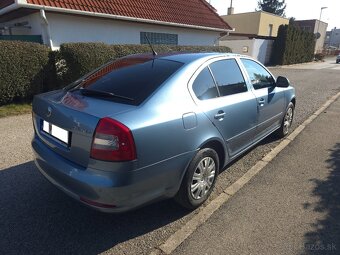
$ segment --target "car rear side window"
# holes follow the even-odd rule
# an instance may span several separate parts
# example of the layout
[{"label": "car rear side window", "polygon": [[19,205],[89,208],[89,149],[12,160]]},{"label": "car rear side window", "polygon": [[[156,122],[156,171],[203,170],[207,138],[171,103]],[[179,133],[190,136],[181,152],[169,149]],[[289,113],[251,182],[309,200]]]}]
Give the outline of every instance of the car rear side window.
[{"label": "car rear side window", "polygon": [[255,90],[271,87],[275,85],[275,81],[271,74],[264,68],[259,64],[254,61],[247,59],[241,59],[242,62],[249,76],[251,82]]},{"label": "car rear side window", "polygon": [[206,66],[199,74],[196,78],[193,84],[192,88],[197,98],[201,100],[205,100],[218,97],[218,92],[215,84],[210,72],[208,68]]},{"label": "car rear side window", "polygon": [[221,96],[225,96],[240,93],[247,91],[247,87],[243,76],[237,63],[235,59],[229,59],[217,61],[211,64],[210,63],[210,68],[217,84],[219,92]]},{"label": "car rear side window", "polygon": [[[184,63],[169,60],[149,58],[136,58],[130,57],[118,60],[104,67],[95,73],[88,77],[87,77],[82,86],[88,90],[112,93],[121,97],[111,97],[110,99],[124,103],[138,105],[144,101],[148,97],[165,81],[181,67]],[[124,98],[134,99],[132,100],[124,100]]]}]

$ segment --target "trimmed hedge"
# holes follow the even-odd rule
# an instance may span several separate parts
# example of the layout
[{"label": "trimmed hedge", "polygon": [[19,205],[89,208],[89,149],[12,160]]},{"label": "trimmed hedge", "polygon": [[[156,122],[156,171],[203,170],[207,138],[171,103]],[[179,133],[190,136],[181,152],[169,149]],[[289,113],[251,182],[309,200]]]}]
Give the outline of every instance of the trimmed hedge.
[{"label": "trimmed hedge", "polygon": [[[68,43],[61,45],[58,64],[62,67],[59,71],[61,82],[60,86],[66,85],[87,73],[112,59],[120,58],[127,55],[141,53],[151,53],[151,48],[147,45],[109,45],[102,43]],[[157,53],[176,52],[231,52],[231,49],[227,47],[203,46],[181,46],[159,45],[153,45],[154,48]]]},{"label": "trimmed hedge", "polygon": [[45,46],[35,43],[12,41],[0,41],[0,105],[12,102],[14,100],[23,100],[30,99],[35,94],[42,92],[44,87],[44,72],[49,60],[49,48]]},{"label": "trimmed hedge", "polygon": [[278,35],[274,42],[273,47],[272,59],[271,60],[272,64],[281,65],[286,65],[291,64],[308,62],[313,61],[314,56],[315,42],[315,38],[313,33],[304,31],[299,28],[292,25],[281,25],[278,31]]},{"label": "trimmed hedge", "polygon": [[[50,51],[48,47],[35,43],[12,41],[0,41],[0,105],[10,103],[13,101],[21,101],[30,100],[36,94],[60,88],[74,81],[85,74],[107,62],[112,59],[119,58],[131,54],[151,52],[149,45],[109,45],[102,43],[70,43],[61,45],[60,51]],[[202,46],[176,46],[158,45],[154,47],[156,51],[160,53],[185,51],[188,52],[231,52],[230,48],[224,47]]]}]

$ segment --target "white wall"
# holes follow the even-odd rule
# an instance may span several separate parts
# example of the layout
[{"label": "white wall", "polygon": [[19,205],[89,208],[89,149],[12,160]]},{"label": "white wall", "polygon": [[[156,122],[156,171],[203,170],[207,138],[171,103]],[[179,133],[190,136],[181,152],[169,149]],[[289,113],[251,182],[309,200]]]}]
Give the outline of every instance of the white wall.
[{"label": "white wall", "polygon": [[272,51],[273,42],[274,42],[273,40],[255,39],[254,38],[253,57],[255,58],[259,61],[264,64],[268,64],[270,60],[270,56]]},{"label": "white wall", "polygon": [[[42,35],[44,34],[44,30],[42,27],[42,21],[40,17],[40,13],[38,12],[16,19],[15,19],[5,23],[2,23],[2,26],[10,25],[14,25],[15,23],[24,22],[29,22],[28,26],[31,26],[31,28],[15,27],[12,28],[12,34],[15,35]],[[7,36],[9,33],[7,29],[6,34]]]},{"label": "white wall", "polygon": [[[235,53],[239,54],[246,55],[253,57],[253,54],[254,40],[250,39],[242,39],[238,40],[228,40],[220,41],[219,44],[221,46],[226,46],[230,48],[231,48],[232,52]],[[244,48],[247,48],[248,50],[247,52],[243,51]]]},{"label": "white wall", "polygon": [[[268,64],[269,61],[272,48],[273,40],[253,39],[241,39],[237,40],[228,40],[220,41],[219,44],[221,46],[226,46],[231,48],[233,53],[241,54],[250,56],[264,64]],[[248,50],[248,52],[243,51],[246,47]]]},{"label": "white wall", "polygon": [[12,28],[12,34],[15,35],[41,35],[44,44],[49,45],[49,39],[47,35],[47,28],[40,15],[40,11],[17,19],[12,20],[6,23],[10,24],[14,24],[20,22],[29,22],[28,26],[32,27],[30,29],[26,28],[18,27]]},{"label": "white wall", "polygon": [[[108,19],[80,16],[46,12],[46,16],[49,23],[53,44],[53,48],[58,48],[62,43],[69,42],[103,42],[109,44],[140,44],[140,32],[146,32],[169,33],[178,35],[178,45],[214,45],[220,33],[218,32],[201,30],[149,24],[136,22],[131,22]],[[28,21],[32,29],[23,29],[17,28],[13,29],[13,35],[42,35],[44,43],[48,44],[46,28],[40,16],[39,12],[10,22],[11,24],[17,22]]]}]

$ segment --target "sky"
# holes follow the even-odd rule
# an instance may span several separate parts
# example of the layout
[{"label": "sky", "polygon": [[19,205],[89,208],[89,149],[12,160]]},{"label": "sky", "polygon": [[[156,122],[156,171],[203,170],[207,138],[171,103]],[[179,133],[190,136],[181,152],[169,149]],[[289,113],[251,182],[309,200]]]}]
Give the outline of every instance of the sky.
[{"label": "sky", "polygon": [[[323,10],[321,20],[329,24],[327,30],[331,30],[335,27],[340,28],[340,0],[286,0],[287,7],[286,8],[286,18],[294,17],[298,20],[307,19],[319,19],[321,7],[329,7]],[[252,12],[257,8],[257,4],[258,0],[233,0],[234,13]],[[230,5],[230,0],[207,0],[217,10],[219,15],[227,15],[227,10]]]}]

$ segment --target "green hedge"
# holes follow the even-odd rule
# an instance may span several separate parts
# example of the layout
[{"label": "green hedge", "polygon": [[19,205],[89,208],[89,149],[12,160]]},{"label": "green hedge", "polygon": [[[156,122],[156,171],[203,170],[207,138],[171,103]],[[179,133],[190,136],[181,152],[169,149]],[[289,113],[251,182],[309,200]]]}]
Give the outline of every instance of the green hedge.
[{"label": "green hedge", "polygon": [[[62,45],[61,44],[59,55],[59,64],[61,68],[58,73],[61,81],[60,86],[63,86],[73,81],[110,60],[122,57],[127,55],[139,53],[150,53],[151,51],[149,45],[109,45],[102,43],[67,43]],[[179,46],[159,45],[155,45],[154,48],[157,53],[176,52],[231,52],[231,49],[227,47],[201,46]]]},{"label": "green hedge", "polygon": [[14,100],[25,100],[30,98],[34,95],[43,91],[44,83],[44,75],[49,59],[49,49],[45,46],[35,43],[12,41],[0,41],[0,105],[12,102]]},{"label": "green hedge", "polygon": [[304,31],[299,28],[292,25],[281,25],[278,31],[278,35],[273,45],[273,51],[271,60],[272,64],[281,65],[286,65],[291,64],[308,62],[313,61],[314,56],[315,42],[315,38],[313,33]]},{"label": "green hedge", "polygon": [[[112,59],[119,58],[130,54],[151,52],[148,45],[109,45],[101,43],[70,43],[61,45],[60,51],[51,51],[45,46],[34,43],[11,41],[0,41],[0,105],[6,104],[16,100],[27,100],[31,99],[33,95],[43,92],[60,88],[66,85],[92,70]],[[196,46],[173,46],[162,45],[154,47],[158,53],[177,51],[197,52],[232,52],[228,47]]]}]

